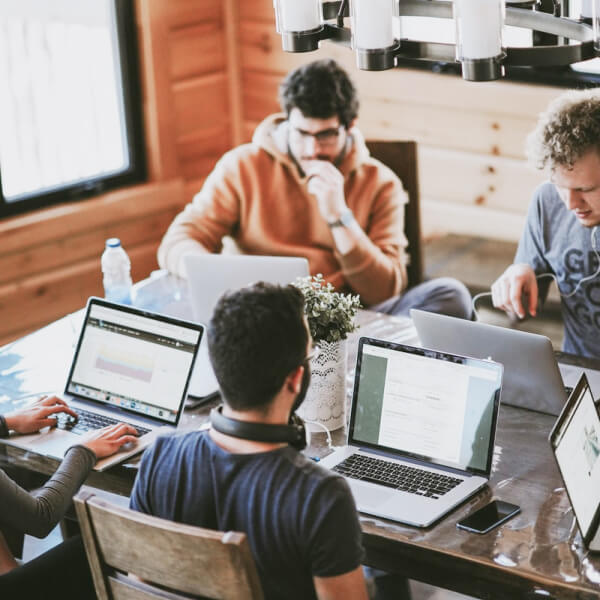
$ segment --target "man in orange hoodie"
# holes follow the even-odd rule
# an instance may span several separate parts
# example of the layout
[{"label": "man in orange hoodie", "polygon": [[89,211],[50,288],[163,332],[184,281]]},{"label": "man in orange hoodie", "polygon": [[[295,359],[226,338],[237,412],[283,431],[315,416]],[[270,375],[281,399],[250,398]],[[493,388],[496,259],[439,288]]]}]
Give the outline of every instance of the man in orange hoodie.
[{"label": "man in orange hoodie", "polygon": [[464,285],[451,278],[434,279],[407,290],[406,253],[407,240],[404,234],[404,205],[408,199],[399,179],[390,169],[370,156],[361,133],[355,126],[359,105],[356,90],[345,71],[332,60],[321,60],[303,66],[290,73],[281,85],[280,99],[284,114],[271,115],[257,127],[251,143],[237,147],[224,155],[193,200],[176,218],[163,238],[158,254],[160,266],[185,277],[183,258],[188,253],[221,251],[223,236],[232,235],[242,253],[264,255],[300,256],[308,258],[311,274],[320,273],[339,290],[358,293],[364,306],[390,314],[405,316],[412,307],[464,318],[471,318],[471,298]]}]

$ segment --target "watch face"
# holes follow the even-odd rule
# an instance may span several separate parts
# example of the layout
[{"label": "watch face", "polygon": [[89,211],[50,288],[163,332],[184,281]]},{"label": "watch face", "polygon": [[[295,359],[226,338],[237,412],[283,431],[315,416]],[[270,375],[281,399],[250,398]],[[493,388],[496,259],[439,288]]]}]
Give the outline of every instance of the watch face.
[{"label": "watch face", "polygon": [[353,215],[351,211],[349,210],[348,210],[342,214],[339,219],[340,223],[344,226],[348,226],[352,223],[353,219]]},{"label": "watch face", "polygon": [[351,210],[347,209],[347,210],[343,212],[337,220],[328,223],[329,227],[349,226],[354,219],[353,214]]}]

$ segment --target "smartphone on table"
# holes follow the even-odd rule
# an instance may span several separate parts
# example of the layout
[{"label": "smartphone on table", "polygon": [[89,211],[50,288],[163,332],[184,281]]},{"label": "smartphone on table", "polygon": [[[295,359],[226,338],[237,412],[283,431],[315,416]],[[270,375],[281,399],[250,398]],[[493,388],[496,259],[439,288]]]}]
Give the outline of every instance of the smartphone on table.
[{"label": "smartphone on table", "polygon": [[457,523],[458,528],[477,533],[484,534],[503,523],[520,512],[520,507],[514,504],[499,500],[495,500],[472,513]]}]

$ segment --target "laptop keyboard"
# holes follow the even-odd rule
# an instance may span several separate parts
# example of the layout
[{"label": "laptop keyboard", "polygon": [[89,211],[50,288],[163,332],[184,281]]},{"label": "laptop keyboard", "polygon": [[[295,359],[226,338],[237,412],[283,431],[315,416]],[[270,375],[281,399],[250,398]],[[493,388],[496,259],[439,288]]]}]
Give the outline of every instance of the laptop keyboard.
[{"label": "laptop keyboard", "polygon": [[[68,413],[59,413],[57,420],[57,427],[80,435],[86,433],[91,430],[100,429],[112,425],[125,422],[120,420],[115,419],[99,414],[79,409],[77,411],[78,417],[75,421]],[[130,424],[138,433],[138,437],[150,432],[150,430],[139,426]]]},{"label": "laptop keyboard", "polygon": [[337,465],[332,469],[346,477],[389,487],[410,493],[437,499],[445,494],[461,483],[462,479],[409,466],[369,457],[358,454],[353,454]]}]

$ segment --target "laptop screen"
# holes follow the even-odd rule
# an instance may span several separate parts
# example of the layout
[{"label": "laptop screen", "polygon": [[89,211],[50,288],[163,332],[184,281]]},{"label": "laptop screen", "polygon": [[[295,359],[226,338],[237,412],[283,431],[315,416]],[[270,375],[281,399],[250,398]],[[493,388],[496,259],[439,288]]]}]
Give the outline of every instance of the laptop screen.
[{"label": "laptop screen", "polygon": [[584,539],[588,538],[595,520],[597,523],[600,504],[600,434],[600,420],[586,376],[582,375],[579,382],[573,391],[551,434],[551,441],[563,480]]},{"label": "laptop screen", "polygon": [[95,299],[90,302],[65,391],[79,397],[120,408],[166,423],[173,424],[177,422],[185,397],[185,393],[202,332],[202,327],[166,317],[108,303]]},{"label": "laptop screen", "polygon": [[493,362],[473,359],[376,340],[362,338],[359,347],[349,440],[351,444],[380,449],[425,460],[432,463],[469,471],[488,474],[490,470],[503,366]]}]

